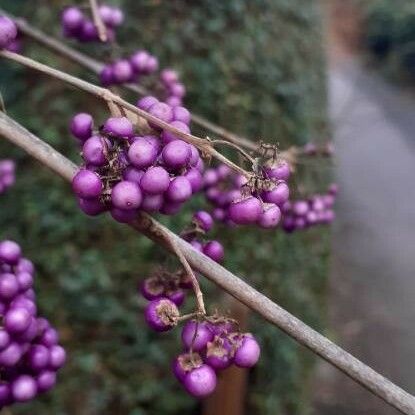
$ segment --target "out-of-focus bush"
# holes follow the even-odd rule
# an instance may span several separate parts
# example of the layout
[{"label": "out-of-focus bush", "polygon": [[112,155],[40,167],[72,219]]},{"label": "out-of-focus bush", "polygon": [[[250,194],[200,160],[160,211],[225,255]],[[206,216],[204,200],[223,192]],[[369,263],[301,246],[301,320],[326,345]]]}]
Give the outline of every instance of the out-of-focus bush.
[{"label": "out-of-focus bush", "polygon": [[[200,414],[198,403],[186,396],[171,375],[170,360],[180,349],[178,334],[155,335],[145,327],[142,317],[143,301],[136,299],[136,282],[147,275],[153,265],[164,261],[164,253],[144,238],[106,218],[91,219],[80,213],[67,184],[21,152],[1,140],[0,155],[14,157],[18,162],[17,185],[1,198],[0,234],[17,240],[39,268],[36,285],[42,312],[58,326],[69,355],[68,365],[61,373],[58,387],[39,401],[12,410],[14,414],[93,415]],[[279,143],[284,147],[313,138],[324,138],[325,100],[319,14],[315,3],[298,0],[266,0],[192,1],[125,0],[118,2],[126,11],[127,22],[119,40],[127,52],[143,46],[159,56],[162,65],[179,69],[189,92],[187,106],[238,133]],[[219,231],[226,247],[226,266],[316,328],[321,329],[327,256],[327,231],[319,229],[288,237],[280,231],[265,232],[244,229]],[[0,84],[9,114],[71,158],[80,161],[66,127],[71,114],[77,111],[92,111],[102,122],[105,106],[91,97],[38,74],[34,75],[2,60]],[[246,413],[267,414],[301,414],[307,409],[307,377],[310,372],[311,356],[283,334],[253,315],[250,330],[259,334],[264,352],[259,366],[251,373]],[[58,17],[63,1],[40,0],[35,3],[5,0],[2,6],[29,19],[34,25],[50,33],[59,34]],[[95,77],[26,39],[26,54],[95,82]],[[327,183],[327,172],[309,174],[315,190]],[[190,210],[182,219],[164,220],[177,231],[190,216]],[[102,54],[102,48],[91,46],[82,48],[93,54]],[[215,288],[204,282],[205,289],[212,292]]]},{"label": "out-of-focus bush", "polygon": [[415,79],[415,5],[413,1],[409,0],[398,0],[394,1],[382,0],[367,0],[363,2],[363,10],[365,17],[365,41],[368,48],[374,58],[376,63],[386,73],[396,79],[414,81]]}]

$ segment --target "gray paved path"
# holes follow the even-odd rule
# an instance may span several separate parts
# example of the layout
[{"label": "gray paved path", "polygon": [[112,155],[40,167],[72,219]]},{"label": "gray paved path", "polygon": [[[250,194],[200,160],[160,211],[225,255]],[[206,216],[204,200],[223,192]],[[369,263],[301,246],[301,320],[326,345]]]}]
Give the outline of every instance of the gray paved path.
[{"label": "gray paved path", "polygon": [[[415,395],[415,100],[354,62],[331,69],[329,80],[329,97],[337,159],[337,179],[340,189],[337,207],[337,221],[333,231],[333,245],[334,253],[330,283],[329,312],[332,338],[358,357]],[[316,396],[315,415],[359,415],[363,414],[384,415],[397,413],[327,365],[320,364],[315,381]]]}]

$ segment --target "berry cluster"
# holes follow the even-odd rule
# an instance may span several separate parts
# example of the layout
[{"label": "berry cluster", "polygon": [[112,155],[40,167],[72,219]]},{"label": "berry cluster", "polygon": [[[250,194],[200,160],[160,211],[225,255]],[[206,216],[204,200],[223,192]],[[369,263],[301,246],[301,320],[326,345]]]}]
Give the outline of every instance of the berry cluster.
[{"label": "berry cluster", "polygon": [[[86,16],[80,8],[75,6],[69,6],[62,11],[61,20],[64,35],[67,37],[76,39],[81,42],[88,42],[99,41],[99,36],[98,31],[94,23],[90,18]],[[109,41],[113,41],[115,37],[115,28],[121,25],[124,20],[124,14],[121,9],[104,4],[99,7],[98,11],[102,21],[106,27],[107,36]]]},{"label": "berry cluster", "polygon": [[6,159],[8,160],[0,160],[0,194],[4,193],[5,191],[15,183],[15,165],[14,161],[10,160]]},{"label": "berry cluster", "polygon": [[182,272],[171,273],[164,269],[161,269],[157,271],[150,277],[144,280],[139,286],[139,290],[144,298],[150,301],[157,300],[163,298],[170,300],[179,308],[184,303],[185,297],[185,290],[192,288],[192,284],[186,274]]},{"label": "berry cluster", "polygon": [[288,201],[284,205],[282,209],[284,215],[282,225],[283,229],[287,232],[291,232],[304,229],[321,224],[329,224],[333,222],[335,218],[335,213],[333,208],[338,190],[337,184],[331,184],[326,194],[315,195],[305,200]]},{"label": "berry cluster", "polygon": [[[106,87],[113,85],[119,85],[127,83],[131,83],[140,82],[146,76],[154,74],[158,71],[159,67],[158,59],[145,50],[139,50],[129,57],[120,59],[105,66],[100,73],[100,80],[102,85]],[[177,72],[169,68],[167,68],[160,71],[158,78],[152,82],[151,89],[161,100],[173,107],[182,105],[183,99],[186,93],[185,87],[180,80]]]},{"label": "berry cluster", "polygon": [[[197,398],[204,398],[213,392],[217,383],[217,372],[227,368],[232,364],[242,368],[250,368],[256,364],[260,355],[260,348],[254,337],[247,333],[240,333],[234,320],[217,316],[205,317],[188,321],[183,327],[181,335],[184,351],[173,361],[173,371],[176,377],[185,388],[188,393]],[[151,299],[145,310],[145,320],[152,329],[158,332],[164,332],[170,330],[178,324],[180,317],[177,301],[162,296]],[[148,288],[143,291],[145,298],[150,299]],[[154,293],[158,290],[152,287],[150,292]]]},{"label": "berry cluster", "polygon": [[216,240],[211,240],[203,241],[205,236],[212,228],[214,224],[214,221],[210,213],[199,209],[193,216],[191,226],[183,231],[181,235],[183,239],[190,243],[194,248],[220,264],[224,258],[224,249],[222,244]]},{"label": "berry cluster", "polygon": [[289,189],[287,183],[290,173],[290,166],[284,161],[280,161],[259,169],[259,178],[256,178],[252,184],[243,176],[236,174],[224,165],[207,169],[204,174],[204,187],[206,199],[214,205],[212,215],[215,220],[221,221],[230,226],[255,224],[263,228],[276,228],[281,218],[281,208],[288,199],[289,195]]},{"label": "berry cluster", "polygon": [[327,156],[332,156],[334,152],[334,146],[332,142],[328,141],[323,145],[317,145],[317,144],[313,142],[309,142],[305,144],[302,148],[302,153],[308,156],[317,156],[319,155],[329,157]]},{"label": "berry cluster", "polygon": [[6,49],[14,52],[19,51],[19,41],[17,38],[18,34],[18,30],[16,24],[9,18],[5,16],[0,15],[0,49]]},{"label": "berry cluster", "polygon": [[[202,188],[202,180],[203,162],[196,147],[183,141],[167,130],[161,130],[155,125],[149,125],[146,133],[136,134],[133,124],[125,117],[110,117],[99,130],[94,132],[93,118],[89,114],[81,113],[72,118],[71,132],[82,143],[82,156],[86,164],[77,172],[72,183],[74,192],[78,197],[80,207],[86,214],[97,215],[109,209],[114,219],[120,222],[129,222],[136,217],[138,210],[149,212],[159,212],[166,215],[174,215],[181,209],[182,205]],[[146,109],[150,114],[183,131],[189,132],[190,113],[183,107],[171,107],[153,97],[145,97],[139,101],[139,106]]]},{"label": "berry cluster", "polygon": [[100,80],[102,85],[107,87],[113,85],[118,85],[128,83],[139,82],[141,77],[150,75],[157,71],[159,66],[158,59],[145,50],[139,50],[129,57],[116,60],[116,61],[104,66],[104,67],[100,73]]},{"label": "berry cluster", "polygon": [[207,317],[204,321],[190,320],[184,325],[181,335],[184,351],[173,361],[173,373],[189,394],[197,398],[203,398],[209,395],[215,390],[217,383],[217,372],[226,369],[233,364],[241,368],[251,368],[255,366],[260,356],[260,346],[252,334],[248,333],[241,333],[238,329],[235,321],[221,317]]},{"label": "berry cluster", "polygon": [[56,384],[56,372],[64,365],[66,358],[65,350],[58,343],[58,334],[46,319],[38,316],[33,287],[33,282],[35,269],[31,261],[23,257],[19,245],[13,241],[5,240],[0,242],[0,311],[2,322],[0,330],[0,408],[19,402],[31,401],[36,395],[50,390]]}]

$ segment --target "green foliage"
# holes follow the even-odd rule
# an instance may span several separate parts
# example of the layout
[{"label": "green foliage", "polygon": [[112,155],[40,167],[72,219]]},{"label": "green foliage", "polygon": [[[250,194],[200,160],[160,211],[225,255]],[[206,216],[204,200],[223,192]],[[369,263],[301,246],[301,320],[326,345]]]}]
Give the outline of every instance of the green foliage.
[{"label": "green foliage", "polygon": [[368,49],[374,58],[377,65],[381,64],[381,68],[388,76],[401,81],[415,81],[415,6],[413,1],[409,0],[399,0],[392,2],[385,0],[367,0],[365,4],[364,11],[366,18],[365,32],[366,42]]},{"label": "green foliage", "polygon": [[[0,142],[0,155],[14,157],[18,163],[17,185],[1,198],[0,236],[16,239],[37,265],[38,272],[36,284],[41,310],[59,329],[64,343],[69,352],[69,362],[61,374],[59,385],[54,391],[36,402],[12,410],[17,414],[91,415],[102,414],[144,415],[149,414],[200,414],[199,406],[182,392],[170,372],[169,362],[179,350],[178,333],[155,335],[145,328],[142,318],[143,301],[137,299],[136,285],[154,266],[164,261],[165,254],[146,239],[104,217],[92,219],[79,212],[68,185],[9,144]],[[178,1],[126,0],[120,3],[127,11],[127,25],[119,37],[128,52],[143,46],[160,57],[162,66],[172,66],[180,70],[189,92],[188,107],[236,132],[252,137],[281,143],[282,147],[323,137],[325,100],[318,14],[314,3],[297,0],[206,1],[202,2]],[[226,266],[314,327],[321,329],[327,257],[327,231],[319,230],[288,236],[280,232],[258,232],[252,229],[218,231],[226,246]],[[66,130],[72,112],[90,110],[102,122],[105,107],[94,99],[40,75],[28,76],[28,71],[1,61],[0,87],[6,101],[9,114],[72,159],[79,161],[74,143]],[[307,377],[310,372],[311,357],[284,334],[252,314],[250,329],[260,336],[264,352],[260,364],[250,375],[247,413],[268,414],[303,414],[307,408]],[[7,0],[5,7],[29,18],[32,23],[48,32],[59,33],[57,18],[61,1],[38,1],[35,9],[30,3]],[[91,75],[27,40],[26,51],[30,56],[94,81]],[[179,229],[190,217],[190,207],[181,219],[164,220],[174,229]],[[317,189],[327,181],[327,171],[311,176]],[[90,53],[103,54],[105,47],[84,47]],[[218,291],[210,284],[203,282],[204,288],[211,294]],[[208,303],[218,303],[217,295],[210,295]]]}]

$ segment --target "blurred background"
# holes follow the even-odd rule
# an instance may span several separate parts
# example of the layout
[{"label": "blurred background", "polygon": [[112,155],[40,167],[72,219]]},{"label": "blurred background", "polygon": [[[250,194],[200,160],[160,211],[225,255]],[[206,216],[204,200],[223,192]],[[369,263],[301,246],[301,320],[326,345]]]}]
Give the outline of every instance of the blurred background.
[{"label": "blurred background", "polygon": [[[189,92],[185,105],[215,122],[252,139],[278,143],[280,148],[335,140],[335,168],[326,161],[298,168],[295,196],[323,192],[334,179],[340,185],[336,224],[287,235],[281,231],[217,229],[217,236],[224,241],[226,253],[225,266],[244,278],[309,325],[321,331],[410,392],[415,392],[413,308],[415,246],[412,235],[415,222],[413,177],[415,172],[413,137],[415,117],[411,88],[415,79],[415,3],[411,0],[314,0],[239,0],[194,2],[183,0],[110,0],[126,10],[127,19],[119,34],[119,42],[127,53],[143,47],[160,58],[161,65],[178,69]],[[200,414],[238,415],[247,414],[392,414],[396,413],[280,332],[225,296],[218,296],[218,289],[203,281],[209,305],[231,310],[259,338],[264,352],[258,366],[250,372],[234,370],[224,374],[216,395],[200,404],[181,391],[170,370],[171,359],[180,351],[179,330],[162,336],[151,333],[142,319],[144,303],[136,295],[136,285],[166,256],[158,247],[105,217],[91,219],[80,212],[68,186],[19,150],[0,139],[0,158],[12,157],[17,161],[17,184],[1,197],[0,236],[16,239],[38,268],[36,286],[41,310],[59,330],[70,359],[61,372],[57,388],[36,402],[11,408],[13,414],[95,415]],[[2,60],[0,64],[0,88],[10,115],[74,161],[81,161],[67,129],[73,112],[90,111],[102,122],[107,111],[99,101],[55,81]],[[32,25],[60,38],[59,13],[69,3],[55,0],[1,0],[1,7],[16,15],[26,17]],[[96,83],[96,77],[23,37],[24,54]],[[162,220],[175,230],[180,230],[202,200],[193,202],[182,216]],[[106,51],[101,46],[70,44],[100,59]]]}]

